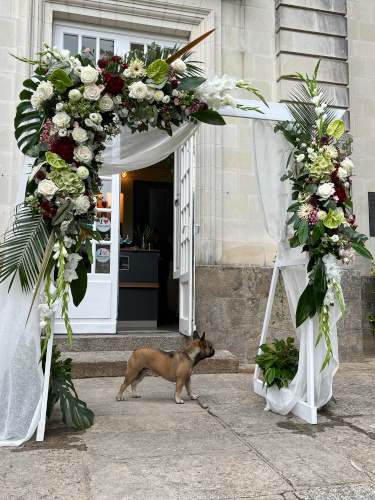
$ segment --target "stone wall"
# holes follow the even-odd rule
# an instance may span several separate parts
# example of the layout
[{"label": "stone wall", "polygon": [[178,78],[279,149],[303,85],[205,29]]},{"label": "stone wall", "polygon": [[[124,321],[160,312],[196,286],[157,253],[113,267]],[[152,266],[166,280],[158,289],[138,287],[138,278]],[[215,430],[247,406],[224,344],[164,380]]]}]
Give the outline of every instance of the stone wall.
[{"label": "stone wall", "polygon": [[[273,268],[253,266],[201,266],[196,269],[196,323],[198,331],[206,331],[208,338],[214,342],[216,348],[229,350],[240,358],[240,362],[252,362],[257,352],[267,303]],[[338,326],[339,356],[342,362],[358,362],[364,360],[362,326],[368,330],[365,315],[361,310],[362,292],[367,286],[365,291],[368,302],[367,308],[375,310],[375,295],[370,292],[375,290],[374,283],[362,284],[359,272],[355,270],[344,270],[342,284],[346,305],[345,318],[340,319]],[[279,284],[277,288],[267,341],[278,338],[296,337],[290,315],[288,303],[283,289],[281,277],[279,277]],[[367,341],[366,348],[371,344]]]}]

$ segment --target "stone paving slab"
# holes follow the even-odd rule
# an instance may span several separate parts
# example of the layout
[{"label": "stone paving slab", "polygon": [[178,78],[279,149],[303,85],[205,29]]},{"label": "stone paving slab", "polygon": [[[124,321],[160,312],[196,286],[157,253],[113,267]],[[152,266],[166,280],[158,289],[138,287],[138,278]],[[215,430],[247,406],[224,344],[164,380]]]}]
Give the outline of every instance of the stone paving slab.
[{"label": "stone paving slab", "polygon": [[353,485],[337,486],[329,488],[318,488],[307,491],[299,491],[295,493],[297,499],[300,500],[370,500],[375,498],[375,484],[357,484]]}]

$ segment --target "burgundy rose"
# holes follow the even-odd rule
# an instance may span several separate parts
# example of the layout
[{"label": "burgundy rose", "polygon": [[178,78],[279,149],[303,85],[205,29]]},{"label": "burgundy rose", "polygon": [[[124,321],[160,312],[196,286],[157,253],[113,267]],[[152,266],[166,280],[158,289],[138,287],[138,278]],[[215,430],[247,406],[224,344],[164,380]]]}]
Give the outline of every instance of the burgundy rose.
[{"label": "burgundy rose", "polygon": [[43,201],[40,206],[41,209],[48,211],[50,211],[51,207],[51,204],[47,201]]},{"label": "burgundy rose", "polygon": [[46,178],[46,174],[44,170],[40,169],[40,171],[39,169],[35,176],[38,180],[44,180]]},{"label": "burgundy rose", "polygon": [[123,63],[122,66],[124,70],[128,68],[128,65],[125,63]]},{"label": "burgundy rose", "polygon": [[98,67],[103,70],[106,69],[109,64],[109,61],[107,61],[103,59],[99,59],[97,63]]},{"label": "burgundy rose", "polygon": [[112,56],[111,59],[114,62],[120,63],[122,62],[122,58],[119,56]]},{"label": "burgundy rose", "polygon": [[170,82],[172,89],[176,89],[178,87],[179,83],[177,79],[176,78],[172,78]]},{"label": "burgundy rose", "polygon": [[122,90],[124,85],[124,81],[123,80],[120,76],[116,75],[112,75],[109,73],[105,73],[104,77],[106,84],[106,88],[107,92],[112,93],[120,93]]},{"label": "burgundy rose", "polygon": [[51,146],[51,152],[56,154],[58,155],[64,160],[68,163],[72,163],[73,161],[74,151],[74,147],[69,138],[65,137],[64,137],[53,142]]}]

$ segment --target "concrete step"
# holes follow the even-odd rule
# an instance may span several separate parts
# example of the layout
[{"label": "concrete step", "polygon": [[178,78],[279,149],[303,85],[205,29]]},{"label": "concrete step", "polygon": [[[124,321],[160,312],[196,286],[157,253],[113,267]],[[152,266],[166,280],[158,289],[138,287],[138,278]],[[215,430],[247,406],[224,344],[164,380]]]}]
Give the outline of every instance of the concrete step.
[{"label": "concrete step", "polygon": [[[61,353],[61,359],[72,358],[72,378],[114,377],[117,376],[124,376],[126,369],[127,361],[134,351],[87,351],[86,352],[66,351]],[[203,360],[194,368],[194,373],[204,373],[208,374],[221,373],[238,373],[239,367],[239,359],[227,350],[216,351],[214,357]]]},{"label": "concrete step", "polygon": [[71,347],[67,335],[54,335],[54,342],[60,351],[69,352],[112,351],[132,351],[138,348],[145,347],[150,347],[165,350],[174,350],[181,349],[192,343],[192,337],[187,337],[177,332],[165,331],[158,331],[152,332],[149,331],[145,332],[122,332],[115,334],[97,334],[73,335],[73,343]]}]

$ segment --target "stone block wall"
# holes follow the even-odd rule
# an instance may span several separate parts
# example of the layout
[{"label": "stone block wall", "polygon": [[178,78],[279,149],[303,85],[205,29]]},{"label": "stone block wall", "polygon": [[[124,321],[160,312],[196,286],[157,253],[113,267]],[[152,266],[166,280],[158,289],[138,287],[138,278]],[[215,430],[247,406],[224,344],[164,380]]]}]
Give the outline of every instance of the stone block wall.
[{"label": "stone block wall", "polygon": [[[196,323],[198,331],[205,331],[208,338],[214,342],[215,348],[229,350],[238,357],[242,363],[252,363],[258,349],[272,275],[272,268],[263,266],[201,266],[196,269]],[[346,303],[346,315],[337,323],[340,362],[363,362],[364,352],[362,328],[368,329],[361,307],[363,290],[368,304],[368,309],[372,308],[375,313],[375,295],[370,293],[375,290],[374,283],[363,283],[359,272],[353,269],[343,271],[342,287]],[[290,336],[296,338],[287,300],[280,275],[273,308],[267,340],[286,338]],[[366,350],[370,343],[366,342]]]}]

